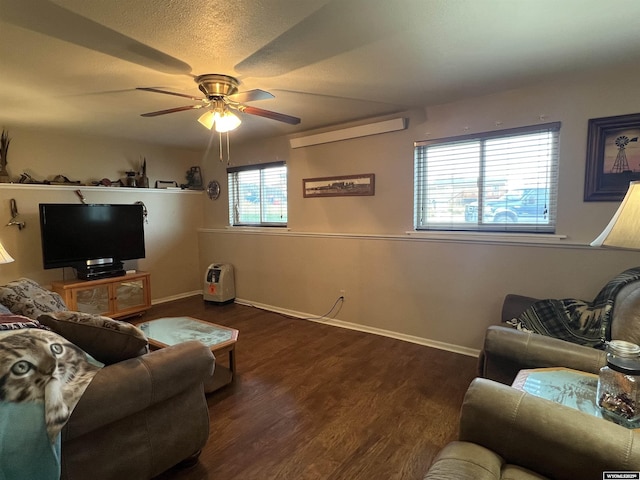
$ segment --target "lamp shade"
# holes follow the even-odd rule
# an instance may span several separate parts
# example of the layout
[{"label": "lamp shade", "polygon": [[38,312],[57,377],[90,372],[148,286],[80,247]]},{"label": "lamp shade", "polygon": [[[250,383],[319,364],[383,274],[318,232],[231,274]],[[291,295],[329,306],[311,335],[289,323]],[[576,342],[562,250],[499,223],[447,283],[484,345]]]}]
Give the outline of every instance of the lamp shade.
[{"label": "lamp shade", "polygon": [[630,183],[629,188],[623,200],[618,209],[605,229],[591,244],[591,246],[598,246],[640,250],[640,182],[636,181]]},{"label": "lamp shade", "polygon": [[14,258],[10,256],[10,255],[2,244],[1,242],[0,245],[0,264],[4,264],[14,262]]},{"label": "lamp shade", "polygon": [[211,110],[206,112],[198,118],[198,122],[199,122],[203,125],[210,130],[212,129],[216,119],[215,114],[213,110]]},{"label": "lamp shade", "polygon": [[238,127],[241,123],[241,121],[236,115],[229,111],[225,111],[220,117],[216,119],[215,127],[216,131],[222,133],[227,132],[233,130]]}]

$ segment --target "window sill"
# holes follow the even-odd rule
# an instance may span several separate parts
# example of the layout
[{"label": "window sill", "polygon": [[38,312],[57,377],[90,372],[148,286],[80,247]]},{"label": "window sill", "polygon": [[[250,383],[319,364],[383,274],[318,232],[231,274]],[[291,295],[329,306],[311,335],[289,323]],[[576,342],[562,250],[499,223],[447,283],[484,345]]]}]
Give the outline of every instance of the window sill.
[{"label": "window sill", "polygon": [[234,230],[246,232],[266,232],[291,231],[287,226],[241,226],[240,225],[236,226],[229,225],[224,228],[230,230]]},{"label": "window sill", "polygon": [[[558,234],[541,234],[519,233],[492,233],[488,232],[452,231],[407,231],[406,234],[416,238],[438,241],[451,241],[475,243],[523,244],[549,244],[553,245],[566,244],[567,236]],[[573,247],[578,244],[572,244]]]},{"label": "window sill", "polygon": [[499,233],[473,232],[407,231],[402,234],[329,233],[292,231],[291,228],[225,226],[221,228],[199,228],[198,231],[202,233],[218,233],[277,236],[334,239],[356,239],[376,241],[380,240],[418,242],[463,243],[471,244],[527,246],[555,248],[583,249],[598,250],[585,243],[578,243],[569,241],[567,235],[551,234],[535,234],[515,233],[511,234]]}]

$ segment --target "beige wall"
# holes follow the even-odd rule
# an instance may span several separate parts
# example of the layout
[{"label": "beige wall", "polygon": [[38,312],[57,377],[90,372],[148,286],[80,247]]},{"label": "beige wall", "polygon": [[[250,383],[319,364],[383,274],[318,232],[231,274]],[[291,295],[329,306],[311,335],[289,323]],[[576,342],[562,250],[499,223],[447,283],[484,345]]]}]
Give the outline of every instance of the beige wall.
[{"label": "beige wall", "polygon": [[[586,246],[603,229],[618,205],[612,202],[583,202],[587,125],[589,118],[640,112],[640,102],[633,80],[640,70],[559,79],[549,83],[405,113],[410,119],[409,128],[405,131],[291,150],[285,138],[232,147],[232,160],[235,165],[286,159],[289,173],[289,232],[258,233],[225,228],[228,223],[225,198],[205,205],[205,227],[199,234],[201,270],[212,261],[232,263],[235,267],[237,296],[244,300],[303,315],[321,315],[328,311],[343,288],[348,294],[336,319],[357,328],[387,331],[399,337],[473,353],[480,347],[486,326],[497,321],[503,296],[510,292],[550,298],[574,297],[592,299],[607,280],[626,268],[640,265],[640,252],[600,251]],[[568,236],[559,246],[513,245],[425,240],[405,235],[412,227],[413,177],[413,141],[555,121],[561,121],[558,224],[557,233]],[[376,173],[376,195],[372,197],[302,198],[302,178],[359,173]],[[225,165],[217,163],[207,170],[225,185]]]},{"label": "beige wall", "polygon": [[8,171],[16,182],[22,172],[26,172],[37,180],[50,180],[58,174],[66,175],[70,180],[87,183],[105,178],[112,180],[125,177],[125,171],[137,169],[143,157],[147,159],[147,172],[152,187],[156,180],[174,180],[180,183],[186,183],[185,174],[191,165],[201,165],[202,152],[176,149],[123,139],[90,136],[72,132],[24,128],[6,125],[11,141],[8,158]]},{"label": "beige wall", "polygon": [[[201,193],[82,188],[88,202],[130,203],[141,199],[148,206],[147,258],[130,267],[152,272],[152,298],[165,299],[201,290],[203,270],[212,262],[229,262],[235,266],[237,298],[301,316],[326,314],[344,289],[347,299],[335,317],[342,326],[366,329],[469,353],[479,350],[486,326],[497,321],[503,296],[509,292],[545,297],[576,297],[591,299],[608,279],[626,268],[640,265],[640,253],[605,251],[585,247],[605,226],[618,204],[611,202],[582,202],[588,118],[639,112],[640,104],[633,81],[640,69],[628,71],[560,79],[554,82],[438,106],[408,111],[409,128],[405,131],[292,150],[285,137],[237,145],[231,140],[232,165],[286,160],[289,168],[289,231],[254,232],[228,228],[226,163],[194,151],[170,149],[141,143],[58,132],[48,132],[7,126],[13,139],[9,155],[9,172],[16,178],[23,170],[40,179],[63,174],[74,180],[116,179],[146,156],[152,184],[156,179],[184,181],[184,172],[192,165],[202,165],[206,181],[216,178],[224,185],[221,197],[213,202]],[[413,174],[413,141],[532,124],[539,122],[561,121],[558,233],[568,237],[560,246],[514,245],[414,238],[405,233],[412,230]],[[33,187],[0,185],[0,222],[9,219],[9,200],[14,197],[28,228],[2,227],[0,238],[17,262],[0,266],[0,282],[26,275],[45,284],[64,275],[60,269],[43,271],[41,265],[37,204],[44,201],[77,202],[73,187]],[[370,197],[303,199],[302,178],[359,173],[376,173],[376,196]]]},{"label": "beige wall", "polygon": [[[10,264],[0,266],[0,282],[6,282],[21,276],[31,278],[45,285],[64,277],[73,278],[74,272],[70,269],[42,270],[42,264],[38,208],[38,203],[76,203],[81,202],[73,191],[80,188],[88,203],[132,203],[142,200],[148,209],[148,223],[145,227],[146,259],[126,262],[127,268],[134,268],[151,272],[152,299],[171,298],[202,289],[196,231],[202,224],[203,192],[124,188],[44,186],[0,184],[0,225],[10,220],[9,203],[12,198],[16,200],[21,220],[26,222],[26,228],[20,231],[15,227],[0,227],[0,239],[16,261]],[[199,152],[171,149],[128,141],[93,137],[65,132],[46,132],[8,127],[12,141],[9,151],[8,171],[16,179],[24,170],[38,180],[51,179],[59,173],[73,180],[86,181],[104,178],[114,180],[122,176],[125,171],[136,167],[141,155],[147,158],[147,168],[152,184],[158,179],[185,182],[185,174],[189,167],[200,164],[201,156]]]}]

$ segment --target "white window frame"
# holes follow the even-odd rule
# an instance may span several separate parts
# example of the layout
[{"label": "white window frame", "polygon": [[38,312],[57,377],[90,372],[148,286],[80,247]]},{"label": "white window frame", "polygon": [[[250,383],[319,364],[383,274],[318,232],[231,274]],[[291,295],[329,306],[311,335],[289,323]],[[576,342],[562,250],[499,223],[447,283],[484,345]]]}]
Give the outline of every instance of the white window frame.
[{"label": "white window frame", "polygon": [[[560,122],[544,124],[419,142],[414,142],[414,231],[454,231],[551,234],[555,233],[556,223],[559,144]],[[492,156],[485,153],[485,145],[495,145],[496,141],[508,142],[510,138],[517,140],[528,138],[541,138],[539,151],[525,160],[536,162],[542,173],[537,173],[536,180],[541,189],[526,190],[532,194],[544,193],[544,206],[546,210],[544,217],[528,218],[521,216],[515,221],[505,216],[495,215],[495,201],[484,197],[492,181],[486,173],[492,166]],[[472,167],[468,186],[474,191],[477,198],[464,206],[465,212],[464,218],[457,217],[452,213],[449,219],[440,212],[440,218],[428,207],[434,203],[436,192],[429,192],[429,184],[433,185],[434,179],[444,178],[443,172],[450,168],[453,177],[460,178],[459,171],[454,168],[456,156],[452,155],[442,160],[436,156],[436,152],[463,150],[465,146],[470,146],[463,155],[466,162]],[[515,172],[522,157],[522,150],[516,150],[519,157],[501,156],[500,165],[513,161]],[[453,188],[461,188],[456,184]]]},{"label": "white window frame", "polygon": [[[229,195],[229,222],[230,226],[254,227],[287,227],[288,214],[287,203],[287,174],[285,162],[272,162],[260,164],[232,167],[227,168]],[[257,175],[257,188],[253,190],[254,199],[249,204],[246,200],[246,185],[242,185],[241,178],[244,172]],[[273,206],[269,206],[267,197],[273,194],[274,189],[280,200],[277,207],[280,220],[276,220],[267,217],[273,214]],[[280,183],[268,186],[268,175],[280,175],[281,168],[284,168],[285,178]],[[247,216],[257,216],[256,220],[247,220]],[[271,213],[267,210],[271,208]]]}]

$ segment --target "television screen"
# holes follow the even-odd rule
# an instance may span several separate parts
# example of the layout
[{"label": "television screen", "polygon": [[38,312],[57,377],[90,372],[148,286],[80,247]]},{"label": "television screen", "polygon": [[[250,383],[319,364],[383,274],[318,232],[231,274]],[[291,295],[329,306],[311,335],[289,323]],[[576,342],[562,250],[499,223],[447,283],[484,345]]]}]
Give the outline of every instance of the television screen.
[{"label": "television screen", "polygon": [[96,260],[109,259],[114,262],[145,257],[145,250],[143,216],[143,205],[139,204],[40,204],[39,209],[43,259],[43,267],[47,269],[71,266],[76,268]]}]

